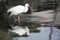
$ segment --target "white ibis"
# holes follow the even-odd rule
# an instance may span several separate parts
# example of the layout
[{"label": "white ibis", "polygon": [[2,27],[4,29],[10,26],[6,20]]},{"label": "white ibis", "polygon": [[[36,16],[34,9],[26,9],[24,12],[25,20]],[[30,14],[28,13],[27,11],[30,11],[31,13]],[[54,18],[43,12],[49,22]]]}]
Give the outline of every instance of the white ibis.
[{"label": "white ibis", "polygon": [[[7,10],[7,13],[11,12],[10,16],[9,17],[13,16],[12,15],[19,15],[19,14],[28,12],[28,8],[31,6],[27,3],[26,2],[25,6],[21,5],[18,5],[11,8]],[[18,21],[20,25],[20,20],[19,16],[18,16]]]},{"label": "white ibis", "polygon": [[18,34],[19,36],[23,36],[25,34],[26,35],[30,35],[29,31],[30,32],[31,31],[27,28],[29,27],[22,28],[24,27],[16,26],[14,27],[13,25],[12,28],[14,30],[10,30],[9,28],[9,32],[12,32]]}]

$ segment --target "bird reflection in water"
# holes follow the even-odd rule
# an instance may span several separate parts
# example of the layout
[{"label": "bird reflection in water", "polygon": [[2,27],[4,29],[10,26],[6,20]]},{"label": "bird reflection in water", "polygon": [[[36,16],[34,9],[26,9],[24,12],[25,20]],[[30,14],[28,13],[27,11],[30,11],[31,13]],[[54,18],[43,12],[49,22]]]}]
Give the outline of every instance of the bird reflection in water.
[{"label": "bird reflection in water", "polygon": [[11,24],[12,30],[11,29],[7,29],[9,30],[8,35],[10,32],[18,34],[20,36],[26,35],[30,35],[30,31],[28,27],[24,27],[24,28],[20,26],[12,26]]},{"label": "bird reflection in water", "polygon": [[12,29],[8,29],[8,34],[15,36],[26,37],[30,35],[32,33],[37,33],[41,31],[36,28],[34,29],[29,29],[28,27],[16,26],[14,26],[10,25]]}]

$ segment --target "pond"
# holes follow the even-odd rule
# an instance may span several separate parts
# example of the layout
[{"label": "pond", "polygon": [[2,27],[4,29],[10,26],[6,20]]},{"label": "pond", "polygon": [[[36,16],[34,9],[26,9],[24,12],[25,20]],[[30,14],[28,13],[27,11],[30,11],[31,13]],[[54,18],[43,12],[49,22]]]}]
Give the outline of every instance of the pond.
[{"label": "pond", "polygon": [[36,29],[40,30],[41,31],[34,33],[36,32],[32,32],[28,37],[13,37],[13,40],[60,40],[60,29],[58,29],[55,27],[50,28],[52,27],[40,27]]},{"label": "pond", "polygon": [[[12,38],[12,40],[60,40],[60,29],[57,28],[57,26],[56,27],[51,27],[51,26],[41,26],[41,24],[40,23],[35,23],[35,21],[41,22],[40,21],[45,21],[48,20],[48,21],[51,21],[53,17],[53,14],[48,14],[51,10],[48,12],[47,11],[43,11],[43,12],[37,12],[35,13],[34,17],[30,18],[29,20],[27,20],[28,22],[23,22],[21,24],[22,27],[24,27],[27,26],[29,29],[30,30],[30,35],[27,36],[27,35],[19,36],[19,35],[13,33],[8,34],[9,31],[8,31],[8,29],[11,29],[11,26],[10,26],[11,23],[12,25],[17,25],[18,23],[16,24],[13,20],[12,21],[9,18],[7,19],[6,17],[4,20],[0,20],[0,25],[2,28],[0,28],[0,40],[1,40],[1,37],[2,37],[2,40],[4,39],[5,40],[4,38],[5,38],[6,35],[7,35],[6,40],[8,40]],[[35,15],[40,17],[35,17]],[[1,30],[3,30],[3,32],[1,33]],[[8,22],[7,21],[4,21],[4,20],[8,20]],[[9,36],[9,37],[11,37],[11,38],[7,38]],[[39,13],[38,15],[35,14]],[[42,17],[41,15],[43,15]],[[6,31],[6,33],[4,33]],[[41,14],[39,15],[39,14]],[[48,16],[50,16],[48,17]],[[47,16],[46,16],[47,15]],[[28,19],[28,18],[27,18]],[[31,19],[31,20],[30,19]],[[11,21],[11,22],[10,21]],[[30,22],[31,21],[31,22]],[[34,22],[34,23],[33,22]],[[59,27],[60,28],[60,27]],[[2,33],[3,33],[3,34]],[[2,34],[2,35],[1,34]]]}]

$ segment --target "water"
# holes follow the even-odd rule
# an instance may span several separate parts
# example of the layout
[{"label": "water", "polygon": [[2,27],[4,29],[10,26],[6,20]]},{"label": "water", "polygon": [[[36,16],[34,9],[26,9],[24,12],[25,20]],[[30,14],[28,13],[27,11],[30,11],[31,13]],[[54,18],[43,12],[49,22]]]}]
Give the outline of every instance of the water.
[{"label": "water", "polygon": [[58,29],[54,27],[53,27],[51,31],[51,27],[39,27],[38,29],[41,31],[37,33],[32,32],[30,35],[31,36],[25,37],[13,37],[13,40],[60,40],[60,29]]},{"label": "water", "polygon": [[[40,23],[39,24],[36,24],[36,23],[26,23],[26,22],[22,23],[23,26],[29,26],[30,29],[31,31],[29,36],[19,36],[17,34],[13,35],[14,33],[13,34],[12,33],[8,35],[8,36],[10,35],[13,38],[13,40],[60,40],[60,29],[57,28],[55,27],[48,27],[48,26],[44,27],[43,26],[41,28]],[[48,20],[51,21],[53,19],[53,16],[52,16],[53,14],[52,15],[48,14],[50,12],[46,13],[45,11],[44,12],[38,12],[38,16],[36,12],[35,14],[32,14],[34,17],[31,18],[31,20],[29,19],[29,21],[33,22],[33,21],[35,22],[38,21],[38,22],[41,22],[42,21],[42,22],[48,21]],[[9,22],[6,21],[2,21],[3,24],[3,27],[2,28],[4,27],[4,28],[9,29],[8,27],[11,27],[9,26]],[[11,21],[10,19],[6,19]],[[6,39],[8,39],[7,36]],[[48,15],[49,17],[47,17]],[[14,24],[14,22],[12,24]],[[17,35],[16,37],[15,35]],[[2,38],[5,37],[4,36]],[[1,33],[0,36],[1,36]],[[39,15],[39,14],[41,14]],[[36,17],[35,17],[36,16]],[[3,30],[3,29],[2,30]],[[5,31],[5,30],[4,30]],[[7,30],[6,30],[7,31]],[[0,31],[1,32],[1,31]],[[2,34],[3,35],[3,34]],[[5,34],[4,34],[5,35]]]}]

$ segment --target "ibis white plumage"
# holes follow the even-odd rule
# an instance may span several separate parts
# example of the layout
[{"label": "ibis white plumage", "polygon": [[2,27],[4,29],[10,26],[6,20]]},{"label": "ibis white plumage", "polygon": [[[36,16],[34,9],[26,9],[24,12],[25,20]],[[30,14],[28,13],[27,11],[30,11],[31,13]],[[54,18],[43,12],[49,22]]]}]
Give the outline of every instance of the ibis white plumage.
[{"label": "ibis white plumage", "polygon": [[[7,10],[7,13],[11,12],[11,13],[9,17],[11,17],[13,15],[18,15],[22,13],[25,13],[29,10],[27,9],[31,6],[27,3],[26,2],[25,6],[21,5],[18,5],[11,8]],[[19,24],[20,22],[19,18],[20,20],[19,16],[18,18]]]}]

